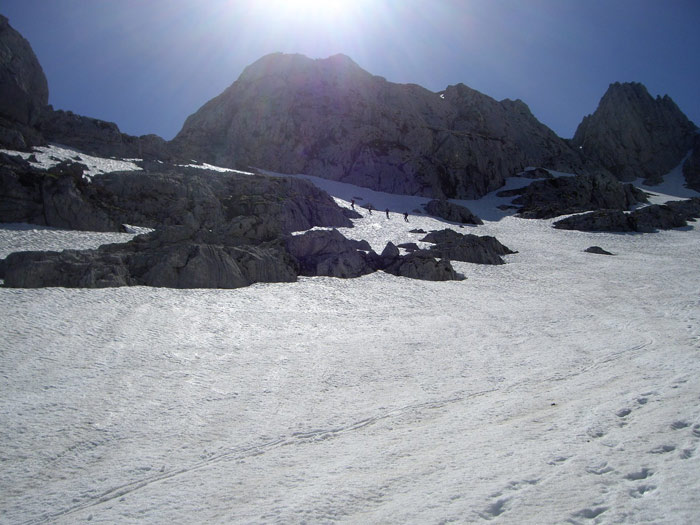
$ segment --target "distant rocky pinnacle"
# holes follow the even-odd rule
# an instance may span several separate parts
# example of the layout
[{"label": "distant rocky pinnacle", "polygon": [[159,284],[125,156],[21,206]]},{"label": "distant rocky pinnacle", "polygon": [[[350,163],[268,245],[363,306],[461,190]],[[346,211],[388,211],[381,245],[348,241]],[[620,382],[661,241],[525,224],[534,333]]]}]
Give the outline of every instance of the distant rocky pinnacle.
[{"label": "distant rocky pinnacle", "polygon": [[254,166],[287,173],[304,173],[355,184],[386,192],[442,197],[474,198],[500,187],[506,178],[528,166],[542,166],[565,171],[580,171],[588,169],[581,155],[535,118],[522,101],[497,101],[462,84],[451,86],[441,93],[435,93],[414,84],[395,84],[365,71],[344,54],[316,60],[304,56],[278,53],[266,56],[245,69],[237,81],[187,119],[181,131],[172,142],[184,155],[220,165],[244,168]]},{"label": "distant rocky pinnacle", "polygon": [[679,165],[692,146],[698,129],[681,111],[669,96],[653,98],[641,83],[615,83],[610,86],[592,115],[586,116],[578,127],[572,141],[573,146],[580,149],[584,155],[609,171],[622,181],[631,181],[641,177],[653,184],[660,182],[661,177]]}]

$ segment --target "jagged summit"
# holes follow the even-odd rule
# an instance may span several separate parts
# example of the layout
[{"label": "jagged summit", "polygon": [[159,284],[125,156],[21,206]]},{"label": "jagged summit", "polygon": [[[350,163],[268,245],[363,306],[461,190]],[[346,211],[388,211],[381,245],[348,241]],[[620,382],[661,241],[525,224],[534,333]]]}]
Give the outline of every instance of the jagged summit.
[{"label": "jagged summit", "polygon": [[371,74],[343,54],[316,60],[302,56],[277,53],[262,58],[247,68],[236,82],[188,118],[172,144],[186,155],[222,165],[246,168],[253,166],[289,173],[306,173],[390,192],[442,197],[477,197],[500,187],[506,178],[531,165],[543,166],[564,171],[578,171],[586,169],[584,160],[568,144],[534,118],[524,103],[511,101],[499,102],[460,83],[437,94],[415,84],[397,84]]},{"label": "jagged summit", "polygon": [[572,143],[576,147],[580,148],[585,155],[621,179],[628,181],[641,177],[657,183],[663,175],[678,165],[692,146],[697,127],[682,112],[668,95],[652,97],[643,84],[637,82],[615,83],[610,85],[593,114],[586,116],[576,130]]}]

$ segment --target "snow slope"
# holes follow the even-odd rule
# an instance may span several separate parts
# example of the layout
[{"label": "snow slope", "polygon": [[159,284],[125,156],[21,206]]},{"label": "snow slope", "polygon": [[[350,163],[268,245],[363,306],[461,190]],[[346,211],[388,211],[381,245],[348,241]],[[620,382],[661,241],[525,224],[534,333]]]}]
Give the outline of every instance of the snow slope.
[{"label": "snow slope", "polygon": [[[599,234],[551,229],[551,221],[524,220],[493,212],[494,196],[472,205],[492,208],[492,221],[458,231],[492,235],[517,252],[502,267],[453,263],[469,279],[461,282],[422,282],[378,273],[357,279],[303,278],[295,284],[260,284],[237,290],[177,290],[140,287],[96,290],[50,289],[26,290],[0,289],[0,392],[0,523],[328,523],[694,523],[700,519],[700,232],[697,227],[643,235]],[[376,250],[387,242],[417,241],[411,228],[441,229],[447,224],[414,213],[405,224],[402,213],[422,204],[414,198],[374,194],[364,189],[338,186],[333,193],[344,203],[357,195],[380,209],[342,232],[355,238],[367,238]],[[129,237],[125,234],[93,234],[0,224],[0,256],[25,247],[86,247]],[[582,252],[596,244],[616,254],[614,258]]]}]

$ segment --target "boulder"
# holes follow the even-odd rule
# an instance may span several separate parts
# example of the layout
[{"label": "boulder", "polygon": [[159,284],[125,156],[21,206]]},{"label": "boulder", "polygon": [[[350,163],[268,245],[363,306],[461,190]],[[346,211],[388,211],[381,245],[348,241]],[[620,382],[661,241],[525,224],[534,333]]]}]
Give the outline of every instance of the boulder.
[{"label": "boulder", "polygon": [[491,236],[478,236],[471,234],[461,234],[449,229],[432,232],[420,240],[436,244],[428,250],[422,250],[435,257],[479,264],[504,264],[503,255],[515,253]]},{"label": "boulder", "polygon": [[466,207],[452,203],[445,199],[433,199],[426,204],[425,209],[428,214],[438,217],[450,222],[454,222],[464,224],[480,225],[484,222]]},{"label": "boulder", "polygon": [[598,246],[592,246],[584,250],[585,252],[589,253],[612,256],[613,254],[609,252]]},{"label": "boulder", "polygon": [[393,275],[415,279],[434,281],[461,280],[465,279],[464,275],[456,272],[449,261],[445,259],[439,260],[429,253],[425,251],[417,251],[402,257],[398,257],[384,268],[384,271]]},{"label": "boulder", "polygon": [[288,251],[297,263],[300,275],[313,276],[328,276],[344,278],[358,277],[375,271],[380,267],[379,258],[376,253],[370,250],[366,241],[356,241],[348,239],[339,232],[334,230],[315,230],[287,237],[285,244]]},{"label": "boulder", "polygon": [[519,195],[512,203],[519,206],[518,215],[524,218],[541,219],[599,209],[609,209],[626,210],[636,204],[648,201],[645,193],[631,184],[623,184],[611,176],[602,174],[566,176],[534,181],[529,185],[523,188],[499,192],[498,196],[508,196]]}]

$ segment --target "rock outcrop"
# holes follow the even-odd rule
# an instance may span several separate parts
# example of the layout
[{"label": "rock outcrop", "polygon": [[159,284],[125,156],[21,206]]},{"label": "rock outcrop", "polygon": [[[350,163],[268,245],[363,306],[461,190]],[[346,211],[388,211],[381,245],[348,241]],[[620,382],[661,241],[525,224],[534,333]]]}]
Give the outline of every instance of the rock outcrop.
[{"label": "rock outcrop", "polygon": [[119,231],[124,223],[156,228],[163,226],[189,224],[204,228],[214,228],[240,215],[265,216],[276,222],[280,232],[305,230],[316,226],[349,227],[353,224],[328,194],[305,180],[283,177],[253,176],[231,173],[224,173],[164,164],[155,165],[159,171],[139,172],[118,172],[101,175],[88,181],[83,178],[81,164],[65,162],[47,171],[33,168],[20,158],[0,153],[0,222],[25,222],[71,229],[101,231]]},{"label": "rock outcrop", "polygon": [[640,177],[652,184],[660,182],[662,176],[678,166],[692,146],[697,127],[685,116],[668,95],[654,99],[641,83],[615,83],[610,86],[593,114],[585,117],[578,127],[572,140],[572,145],[582,151],[585,156],[603,167],[623,181],[631,181]]},{"label": "rock outcrop", "polygon": [[683,165],[683,173],[686,180],[686,185],[690,188],[700,192],[700,133],[695,136],[693,148],[690,155]]},{"label": "rock outcrop", "polygon": [[484,222],[466,207],[453,203],[445,199],[433,199],[425,205],[426,213],[443,219],[450,222],[454,222],[464,224],[480,225]]},{"label": "rock outcrop", "polygon": [[7,18],[0,14],[0,147],[23,148],[43,143],[41,138],[32,127],[37,123],[42,110],[48,103],[49,90],[47,80],[40,64],[29,43],[15,30],[11,27]]},{"label": "rock outcrop", "polygon": [[177,159],[177,155],[173,153],[165,140],[154,134],[137,137],[122,133],[115,123],[78,115],[70,111],[54,110],[52,106],[47,106],[43,110],[36,125],[38,131],[46,141],[71,147],[90,155],[109,157],[169,160]]},{"label": "rock outcrop", "polygon": [[649,205],[626,214],[619,210],[600,210],[583,214],[571,216],[554,223],[554,228],[584,231],[633,232],[647,233],[687,226],[687,222],[700,218],[700,197],[682,201],[670,201],[662,205]]},{"label": "rock outcrop", "polygon": [[524,188],[499,192],[498,195],[503,197],[517,195],[512,204],[520,206],[517,214],[524,218],[541,219],[599,209],[627,210],[636,204],[648,201],[645,193],[631,184],[623,184],[610,175],[594,174],[590,175],[567,176],[536,180]]},{"label": "rock outcrop", "polygon": [[[419,251],[438,258],[478,264],[492,264],[497,265],[506,263],[501,256],[516,253],[491,236],[479,236],[471,234],[461,234],[449,229],[432,232],[425,236],[421,241],[435,244],[428,249]],[[420,252],[411,252],[415,255]]]},{"label": "rock outcrop", "polygon": [[507,100],[499,102],[462,84],[449,87],[441,93],[433,93],[419,86],[395,84],[367,73],[346,56],[338,55],[322,60],[278,53],[264,57],[245,69],[236,82],[189,117],[171,144],[185,155],[218,165],[247,169],[252,166],[288,173],[305,173],[359,185],[386,192],[443,197],[475,198],[500,187],[505,178],[533,165],[571,171],[585,170],[585,163],[577,152],[534,117],[523,102]]}]

